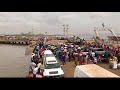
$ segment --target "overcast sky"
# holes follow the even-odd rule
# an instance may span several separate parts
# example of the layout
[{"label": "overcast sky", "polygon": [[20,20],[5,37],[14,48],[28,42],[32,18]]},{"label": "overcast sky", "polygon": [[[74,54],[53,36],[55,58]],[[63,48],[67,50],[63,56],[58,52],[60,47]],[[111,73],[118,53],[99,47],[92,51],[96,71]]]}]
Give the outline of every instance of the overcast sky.
[{"label": "overcast sky", "polygon": [[107,26],[112,27],[115,32],[116,33],[120,33],[120,12],[0,12],[0,34],[9,34],[25,32],[25,33],[31,31],[32,31],[32,27],[34,33],[43,33],[48,32],[48,34],[63,34],[63,24],[69,24],[69,34],[75,34],[90,33],[94,33],[94,27],[101,26],[103,25],[100,25],[104,22],[106,27]]}]

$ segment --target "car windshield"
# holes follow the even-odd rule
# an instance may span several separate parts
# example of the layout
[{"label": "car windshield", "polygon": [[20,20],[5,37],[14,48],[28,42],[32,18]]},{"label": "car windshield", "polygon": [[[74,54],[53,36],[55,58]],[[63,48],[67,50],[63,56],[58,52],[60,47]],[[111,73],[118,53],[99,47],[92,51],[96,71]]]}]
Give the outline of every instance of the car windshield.
[{"label": "car windshield", "polygon": [[54,63],[56,64],[45,64],[45,69],[49,69],[60,68],[60,64],[58,63]]},{"label": "car windshield", "polygon": [[49,57],[54,57],[54,54],[47,54],[44,56]]},{"label": "car windshield", "polygon": [[93,51],[105,51],[102,49],[93,49]]},{"label": "car windshield", "polygon": [[105,51],[102,49],[97,49],[99,50],[95,50],[98,51]]}]

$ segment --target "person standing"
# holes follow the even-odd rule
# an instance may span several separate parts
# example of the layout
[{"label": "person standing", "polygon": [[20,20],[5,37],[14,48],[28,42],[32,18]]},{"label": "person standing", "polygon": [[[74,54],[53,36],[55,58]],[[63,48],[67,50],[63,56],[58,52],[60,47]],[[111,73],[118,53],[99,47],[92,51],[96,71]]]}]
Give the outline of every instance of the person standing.
[{"label": "person standing", "polygon": [[120,61],[120,50],[118,49],[116,57],[118,58],[118,64]]},{"label": "person standing", "polygon": [[74,54],[75,56],[75,61],[74,59],[75,63],[76,67],[78,64],[78,54]]},{"label": "person standing", "polygon": [[68,62],[69,58],[69,51],[67,51],[66,54],[66,59]]},{"label": "person standing", "polygon": [[39,60],[38,57],[38,55],[36,53],[35,56],[33,58],[33,62],[37,65]]},{"label": "person standing", "polygon": [[42,78],[43,76],[42,72],[41,71],[39,67],[38,70],[36,74],[36,78]]},{"label": "person standing", "polygon": [[42,74],[44,70],[45,69],[43,61],[40,62],[42,63],[37,66],[40,67]]},{"label": "person standing", "polygon": [[71,61],[72,53],[70,50],[68,54],[69,59],[69,63]]},{"label": "person standing", "polygon": [[98,55],[98,61],[100,64],[102,60],[102,56],[100,55]]},{"label": "person standing", "polygon": [[36,64],[36,66],[33,70],[33,78],[36,78],[36,73],[37,75],[38,69],[39,68]]},{"label": "person standing", "polygon": [[36,66],[37,65],[33,62],[31,62],[30,65],[29,69],[29,73],[33,73],[33,71]]},{"label": "person standing", "polygon": [[80,51],[78,54],[78,57],[79,65],[82,65],[83,63],[83,54],[81,50]]},{"label": "person standing", "polygon": [[[117,57],[115,57],[112,53],[111,56],[109,60],[110,66],[112,68],[116,65],[118,61]],[[117,67],[116,66],[116,68],[117,68]]]},{"label": "person standing", "polygon": [[63,53],[61,58],[63,65],[66,64],[65,59],[65,53]]},{"label": "person standing", "polygon": [[33,78],[33,73],[31,72],[25,77],[28,78]]},{"label": "person standing", "polygon": [[57,59],[58,60],[59,59],[58,52],[56,50],[55,56]]},{"label": "person standing", "polygon": [[88,64],[88,55],[85,55],[84,60],[84,64]]},{"label": "person standing", "polygon": [[60,62],[61,61],[62,53],[60,49],[58,55],[59,57]]}]

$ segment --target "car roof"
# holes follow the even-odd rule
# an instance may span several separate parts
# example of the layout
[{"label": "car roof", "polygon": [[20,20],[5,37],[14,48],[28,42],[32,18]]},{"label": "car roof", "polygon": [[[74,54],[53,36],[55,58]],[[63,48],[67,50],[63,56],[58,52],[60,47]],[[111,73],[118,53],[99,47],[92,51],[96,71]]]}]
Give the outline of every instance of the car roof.
[{"label": "car roof", "polygon": [[94,49],[104,49],[102,48],[91,48]]},{"label": "car roof", "polygon": [[52,51],[48,50],[46,50],[45,49],[44,54],[53,54]]},{"label": "car roof", "polygon": [[58,63],[55,57],[46,57],[46,62],[47,64],[51,64]]},{"label": "car roof", "polygon": [[56,58],[54,57],[46,57],[46,61],[56,60]]}]

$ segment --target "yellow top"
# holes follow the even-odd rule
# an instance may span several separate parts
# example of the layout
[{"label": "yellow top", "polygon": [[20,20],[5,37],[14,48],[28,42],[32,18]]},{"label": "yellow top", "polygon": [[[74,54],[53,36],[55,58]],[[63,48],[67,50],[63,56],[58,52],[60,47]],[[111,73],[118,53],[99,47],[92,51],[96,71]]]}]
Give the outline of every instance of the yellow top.
[{"label": "yellow top", "polygon": [[117,57],[113,57],[115,58],[110,58],[109,63],[117,62],[118,61]]}]

